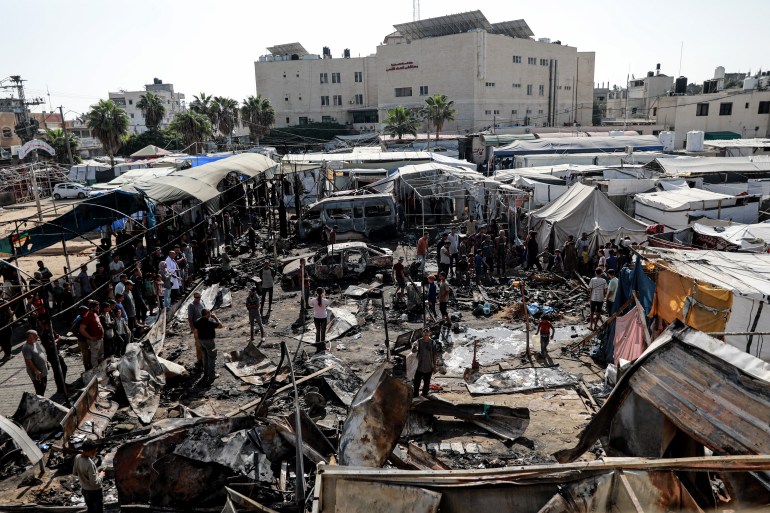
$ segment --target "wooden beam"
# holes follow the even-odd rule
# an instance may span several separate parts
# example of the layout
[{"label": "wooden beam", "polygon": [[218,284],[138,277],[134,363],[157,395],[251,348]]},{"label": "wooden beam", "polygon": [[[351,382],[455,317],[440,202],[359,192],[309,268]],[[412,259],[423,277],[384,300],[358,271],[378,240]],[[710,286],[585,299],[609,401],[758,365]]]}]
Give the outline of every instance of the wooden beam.
[{"label": "wooden beam", "polygon": [[623,470],[619,468],[616,473],[633,506],[636,513],[645,513],[643,508],[640,502],[632,488]]}]

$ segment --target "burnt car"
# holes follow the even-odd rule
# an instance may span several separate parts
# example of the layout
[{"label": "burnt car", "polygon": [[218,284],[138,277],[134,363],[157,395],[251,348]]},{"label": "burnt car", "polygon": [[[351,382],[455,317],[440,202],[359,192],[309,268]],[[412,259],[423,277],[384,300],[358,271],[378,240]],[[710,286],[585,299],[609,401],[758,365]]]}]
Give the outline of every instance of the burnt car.
[{"label": "burnt car", "polygon": [[[317,281],[330,281],[346,279],[358,279],[372,275],[380,269],[389,270],[393,265],[392,250],[357,241],[333,244],[321,249],[312,255],[306,256],[306,267],[310,276]],[[282,274],[284,282],[290,282],[293,286],[298,286],[298,275],[300,263],[298,258],[285,265]]]}]

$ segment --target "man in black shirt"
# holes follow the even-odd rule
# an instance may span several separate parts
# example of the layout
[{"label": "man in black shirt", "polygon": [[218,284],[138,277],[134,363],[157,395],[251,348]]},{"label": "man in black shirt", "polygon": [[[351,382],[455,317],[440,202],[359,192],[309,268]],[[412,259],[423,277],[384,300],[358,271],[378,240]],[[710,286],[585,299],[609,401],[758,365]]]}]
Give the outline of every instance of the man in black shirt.
[{"label": "man in black shirt", "polygon": [[216,349],[215,340],[215,330],[223,327],[218,318],[207,309],[202,309],[201,318],[195,321],[194,325],[203,354],[203,361],[204,375],[201,383],[205,385],[210,385],[216,377],[215,370]]}]

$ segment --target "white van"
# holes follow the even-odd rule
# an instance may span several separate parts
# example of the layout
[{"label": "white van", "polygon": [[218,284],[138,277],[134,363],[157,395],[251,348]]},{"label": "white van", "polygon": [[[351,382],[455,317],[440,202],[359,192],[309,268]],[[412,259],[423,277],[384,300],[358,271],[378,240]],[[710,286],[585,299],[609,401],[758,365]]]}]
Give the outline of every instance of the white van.
[{"label": "white van", "polygon": [[396,233],[397,221],[394,201],[391,194],[369,194],[369,195],[339,196],[325,199],[316,203],[309,208],[298,222],[297,227],[297,232],[300,239],[321,239],[322,229],[337,226],[337,232],[347,240],[353,234],[360,234],[367,238],[373,238],[387,236]]}]

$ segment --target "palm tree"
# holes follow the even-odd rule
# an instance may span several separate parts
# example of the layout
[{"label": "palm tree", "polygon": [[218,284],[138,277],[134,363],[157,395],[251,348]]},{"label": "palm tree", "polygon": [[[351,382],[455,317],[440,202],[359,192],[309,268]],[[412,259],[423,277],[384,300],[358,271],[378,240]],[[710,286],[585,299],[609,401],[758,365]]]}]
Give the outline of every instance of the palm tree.
[{"label": "palm tree", "polygon": [[243,122],[248,124],[251,140],[259,145],[259,139],[270,131],[270,127],[275,123],[275,112],[269,100],[259,95],[255,96],[250,96],[244,100],[240,111]]},{"label": "palm tree", "polygon": [[209,120],[212,126],[216,128],[218,124],[218,116],[219,114],[217,106],[214,104],[212,95],[207,95],[202,91],[199,96],[192,95],[195,99],[190,105],[190,109],[198,113],[205,115]]},{"label": "palm tree", "polygon": [[145,120],[145,124],[150,131],[157,131],[159,126],[163,119],[166,113],[166,108],[161,97],[151,92],[147,92],[146,94],[142,95],[137,103],[137,107],[142,111]]},{"label": "palm tree", "polygon": [[213,98],[212,107],[217,113],[217,127],[220,133],[227,138],[229,143],[231,140],[232,132],[237,124],[239,116],[239,109],[238,102],[231,98],[218,96]]},{"label": "palm tree", "polygon": [[67,145],[69,142],[69,147],[75,163],[79,162],[80,160],[77,154],[80,144],[80,140],[72,134],[65,134],[62,129],[56,129],[52,130],[48,129],[46,131],[45,138],[48,142],[56,151],[56,158],[59,163],[64,164],[69,163],[69,154],[67,149]]},{"label": "palm tree", "polygon": [[420,113],[429,123],[434,125],[436,129],[436,140],[438,140],[440,131],[442,130],[445,121],[449,121],[454,120],[454,115],[457,111],[453,108],[454,102],[448,100],[447,96],[442,94],[437,94],[425,99],[426,105],[421,109]]},{"label": "palm tree", "polygon": [[95,105],[91,106],[91,110],[87,113],[86,117],[88,126],[92,131],[95,137],[99,139],[110,158],[111,166],[114,167],[114,155],[122,144],[123,139],[127,133],[130,124],[130,120],[126,112],[111,100],[101,100]]},{"label": "palm tree", "polygon": [[385,122],[384,132],[392,136],[397,136],[400,141],[405,134],[417,135],[418,120],[413,116],[412,112],[403,106],[399,105],[392,109],[387,109],[387,118]]},{"label": "palm tree", "polygon": [[208,118],[204,115],[196,111],[191,110],[183,112],[177,113],[169,126],[171,130],[177,132],[182,138],[186,148],[193,145],[194,152],[198,153],[204,141],[212,135],[212,127]]}]

